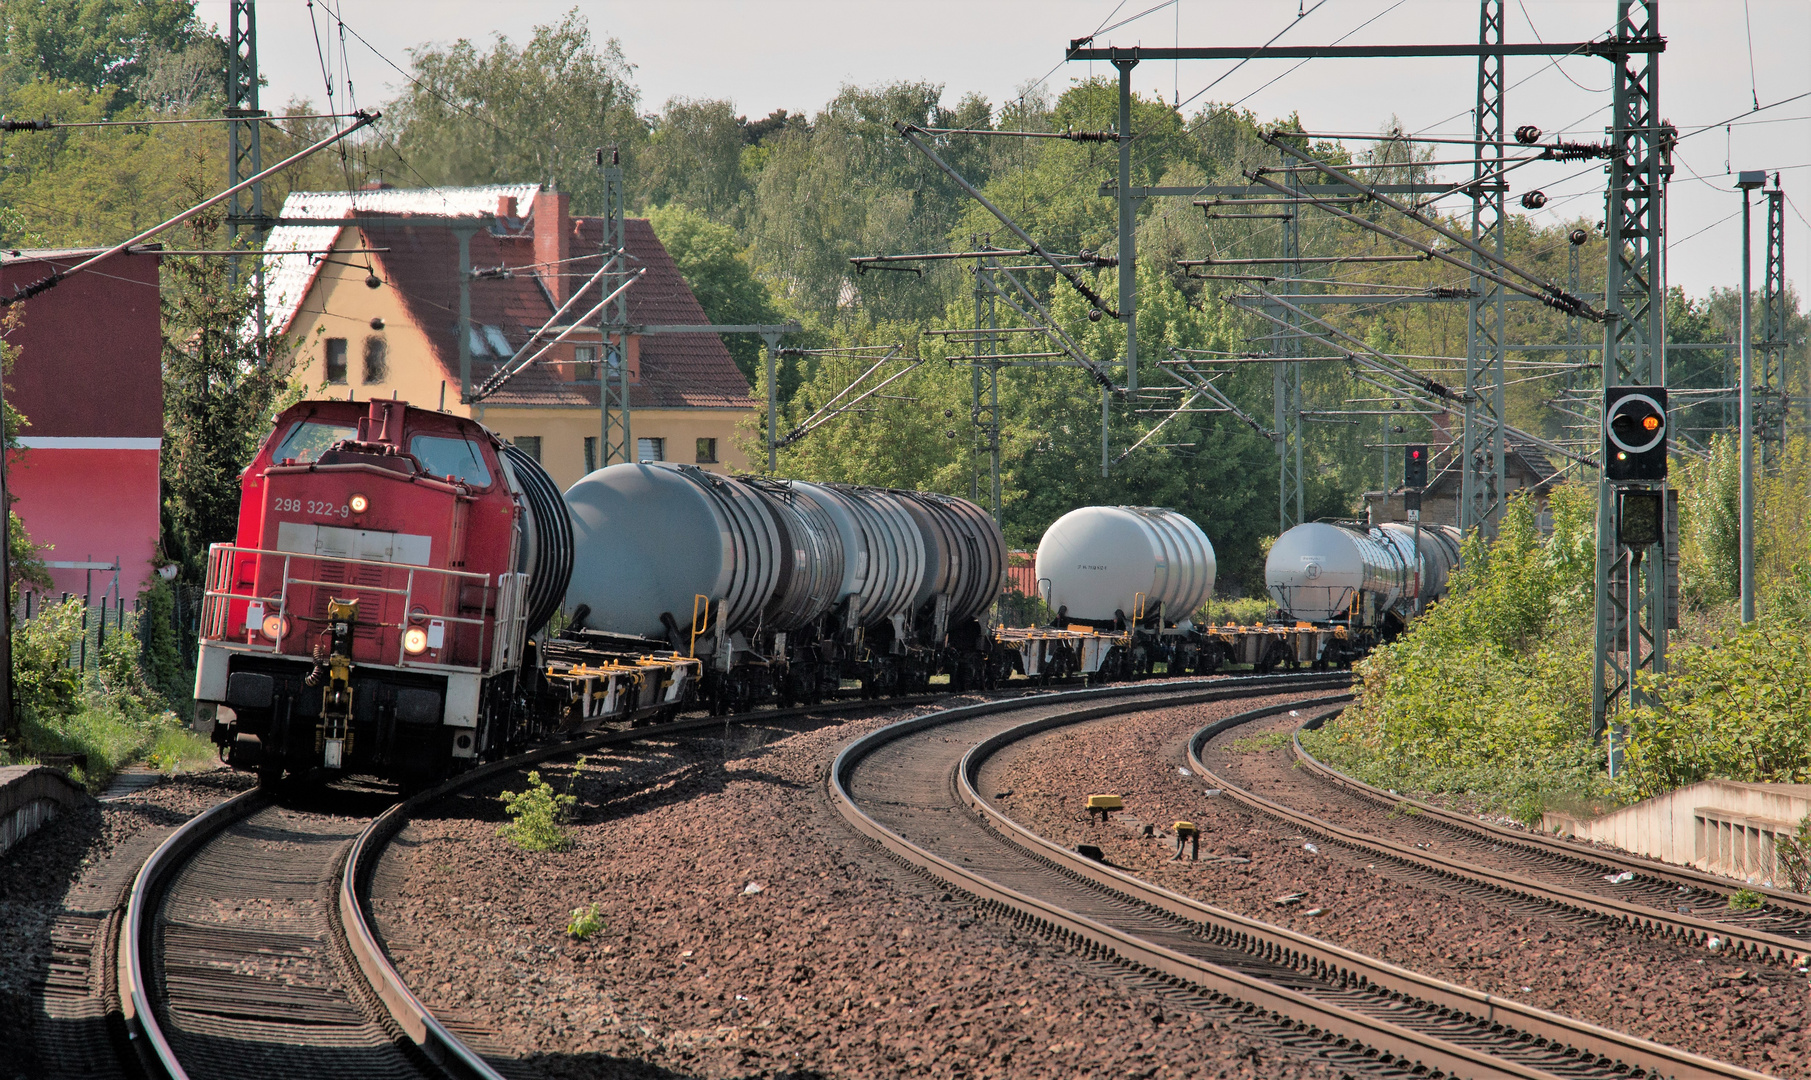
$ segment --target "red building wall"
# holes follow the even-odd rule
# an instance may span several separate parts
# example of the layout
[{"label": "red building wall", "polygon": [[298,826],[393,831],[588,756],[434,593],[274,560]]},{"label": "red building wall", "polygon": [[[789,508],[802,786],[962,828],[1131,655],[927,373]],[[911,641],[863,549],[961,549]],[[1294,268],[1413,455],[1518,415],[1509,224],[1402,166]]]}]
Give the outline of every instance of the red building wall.
[{"label": "red building wall", "polygon": [[[20,438],[26,449],[10,462],[8,478],[16,509],[34,543],[54,545],[42,555],[50,562],[119,562],[118,581],[111,571],[93,571],[93,590],[133,597],[149,578],[159,534],[159,458],[163,428],[158,256],[116,256],[12,308],[21,318],[3,333],[16,358],[7,383],[7,398],[27,419]],[[26,252],[0,260],[0,291],[9,294],[81,261],[90,251]],[[88,570],[52,568],[55,591],[82,594],[90,587]]]}]

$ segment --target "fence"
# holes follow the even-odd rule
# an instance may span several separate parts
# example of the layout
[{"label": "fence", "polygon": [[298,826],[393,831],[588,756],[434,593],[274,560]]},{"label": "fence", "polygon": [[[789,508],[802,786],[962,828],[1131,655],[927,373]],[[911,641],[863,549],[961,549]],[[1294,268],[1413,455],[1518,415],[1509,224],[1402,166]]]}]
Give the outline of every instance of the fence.
[{"label": "fence", "polygon": [[[140,653],[148,647],[148,636],[138,633],[144,614],[142,602],[121,596],[82,596],[67,592],[57,594],[23,591],[13,613],[15,621],[25,622],[42,615],[47,608],[66,604],[72,599],[81,600],[81,633],[72,643],[66,663],[68,667],[85,671],[96,664],[107,641],[122,633],[138,634]],[[195,664],[203,588],[199,586],[172,583],[173,601],[169,618],[185,666]]]}]

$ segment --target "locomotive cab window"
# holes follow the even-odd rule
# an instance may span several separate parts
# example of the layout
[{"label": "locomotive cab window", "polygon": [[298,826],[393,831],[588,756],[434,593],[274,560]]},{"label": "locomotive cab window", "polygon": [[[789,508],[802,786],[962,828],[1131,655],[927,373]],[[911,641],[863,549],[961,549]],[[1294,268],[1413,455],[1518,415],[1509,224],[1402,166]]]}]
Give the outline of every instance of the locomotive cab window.
[{"label": "locomotive cab window", "polygon": [[289,459],[304,463],[316,461],[328,447],[337,442],[355,437],[355,429],[351,426],[312,421],[303,421],[292,428],[272,451],[271,460],[275,464]]},{"label": "locomotive cab window", "polygon": [[415,435],[410,439],[409,450],[422,464],[426,472],[436,477],[450,476],[474,487],[487,487],[491,482],[491,475],[479,445],[473,441],[455,436]]}]

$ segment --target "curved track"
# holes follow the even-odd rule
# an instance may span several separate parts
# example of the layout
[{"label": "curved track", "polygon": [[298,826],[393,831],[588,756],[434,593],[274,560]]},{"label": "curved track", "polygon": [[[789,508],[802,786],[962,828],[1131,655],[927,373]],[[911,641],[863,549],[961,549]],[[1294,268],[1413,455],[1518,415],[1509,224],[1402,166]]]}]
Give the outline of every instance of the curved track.
[{"label": "curved track", "polygon": [[[1209,741],[1226,729],[1210,724],[1189,741],[1189,764],[1209,783],[1257,811],[1377,859],[1439,887],[1499,900],[1505,897],[1673,936],[1698,945],[1716,937],[1739,954],[1774,960],[1799,960],[1811,952],[1811,899],[1781,890],[1758,889],[1766,903],[1750,911],[1730,911],[1727,898],[1742,885],[1692,870],[1488,824],[1363,784],[1319,762],[1291,735],[1298,765],[1288,781],[1264,783],[1271,795],[1260,795],[1245,784],[1236,768],[1207,766],[1201,757]],[[1289,805],[1289,798],[1310,786],[1314,812]],[[1325,716],[1277,729],[1307,728]]]},{"label": "curved track", "polygon": [[[949,710],[882,728],[844,748],[829,777],[832,792],[845,817],[898,858],[981,899],[985,906],[1074,944],[1093,957],[1192,990],[1197,1005],[1300,1052],[1320,1056],[1350,1071],[1389,1075],[1418,1070],[1469,1077],[1755,1077],[1759,1074],[1433,979],[1165,891],[1040,839],[995,810],[975,783],[982,761],[1003,746],[1065,724],[1158,707],[1343,688],[1345,677],[1237,679],[1137,692],[1116,688]],[[1294,700],[1223,719],[1214,730],[1305,704]]]},{"label": "curved track", "polygon": [[421,806],[512,769],[601,747],[794,715],[904,707],[935,699],[908,697],[695,719],[599,734],[490,763],[403,801],[384,791],[341,784],[282,806],[258,790],[246,792],[197,815],[165,840],[140,869],[127,904],[118,952],[117,979],[128,1030],[144,1073],[169,1080],[317,1077],[502,1079],[484,1058],[438,1021],[403,984],[369,921],[369,883],[383,846]]}]

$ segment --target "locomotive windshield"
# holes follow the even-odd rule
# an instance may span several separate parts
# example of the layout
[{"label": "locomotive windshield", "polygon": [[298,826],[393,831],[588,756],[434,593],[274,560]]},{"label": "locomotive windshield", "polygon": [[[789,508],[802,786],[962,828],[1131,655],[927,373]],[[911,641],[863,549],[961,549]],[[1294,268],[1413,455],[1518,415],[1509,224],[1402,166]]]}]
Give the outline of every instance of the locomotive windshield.
[{"label": "locomotive windshield", "polygon": [[464,438],[433,435],[415,435],[410,439],[409,450],[421,463],[427,473],[437,477],[451,476],[474,487],[487,487],[491,481],[491,475],[478,444]]},{"label": "locomotive windshield", "polygon": [[313,421],[304,421],[294,426],[271,453],[271,462],[290,460],[305,463],[315,461],[329,447],[336,442],[354,437],[356,431],[352,426]]}]

